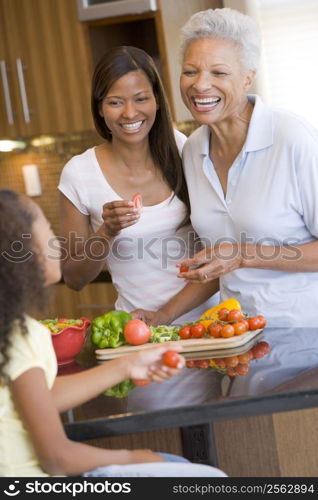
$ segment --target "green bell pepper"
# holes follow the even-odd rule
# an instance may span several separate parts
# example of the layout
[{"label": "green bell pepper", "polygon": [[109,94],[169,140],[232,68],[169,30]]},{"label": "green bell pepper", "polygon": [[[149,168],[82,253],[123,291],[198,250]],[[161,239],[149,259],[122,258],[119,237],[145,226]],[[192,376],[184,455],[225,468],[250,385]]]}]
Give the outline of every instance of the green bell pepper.
[{"label": "green bell pepper", "polygon": [[124,327],[128,321],[132,319],[132,316],[127,312],[120,310],[114,310],[97,317],[92,321],[91,330],[91,339],[92,343],[101,349],[110,347],[115,348],[125,344],[127,344],[123,334]]}]

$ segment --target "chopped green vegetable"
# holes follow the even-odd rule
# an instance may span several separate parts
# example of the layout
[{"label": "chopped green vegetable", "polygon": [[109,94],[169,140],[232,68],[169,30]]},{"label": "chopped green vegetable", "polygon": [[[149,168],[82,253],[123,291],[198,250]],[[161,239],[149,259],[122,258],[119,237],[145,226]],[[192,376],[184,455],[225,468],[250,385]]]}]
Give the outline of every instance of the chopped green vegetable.
[{"label": "chopped green vegetable", "polygon": [[151,335],[149,342],[161,343],[164,342],[171,341],[175,341],[179,340],[179,336],[178,331],[179,331],[179,327],[169,326],[163,325],[159,325],[155,327],[150,325]]},{"label": "chopped green vegetable", "polygon": [[130,380],[132,379],[127,379],[109,389],[104,392],[104,395],[118,398],[122,398],[126,397],[129,392],[137,386]]}]

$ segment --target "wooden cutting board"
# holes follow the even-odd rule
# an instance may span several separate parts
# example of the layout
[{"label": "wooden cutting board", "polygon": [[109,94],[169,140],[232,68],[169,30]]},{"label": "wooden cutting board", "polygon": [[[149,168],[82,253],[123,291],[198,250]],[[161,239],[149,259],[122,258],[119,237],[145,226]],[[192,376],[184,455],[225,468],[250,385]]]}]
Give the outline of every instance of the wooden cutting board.
[{"label": "wooden cutting board", "polygon": [[[170,343],[173,347],[174,341],[183,346],[182,354],[187,358],[187,354],[195,354],[211,352],[211,355],[217,357],[221,353],[228,351],[228,355],[231,355],[230,351],[240,348],[251,341],[262,332],[262,328],[257,330],[249,331],[239,336],[235,336],[230,338],[207,338],[172,341]],[[101,361],[113,359],[121,356],[145,349],[151,348],[160,344],[156,343],[147,343],[137,346],[126,345],[116,348],[98,349],[95,351],[96,359]],[[244,350],[238,349],[242,352],[246,352]]]}]

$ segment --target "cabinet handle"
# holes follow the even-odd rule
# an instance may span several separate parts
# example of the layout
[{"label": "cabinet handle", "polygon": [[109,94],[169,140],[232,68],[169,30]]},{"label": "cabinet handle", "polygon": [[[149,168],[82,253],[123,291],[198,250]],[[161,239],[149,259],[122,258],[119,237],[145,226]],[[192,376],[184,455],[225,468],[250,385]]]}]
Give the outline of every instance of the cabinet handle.
[{"label": "cabinet handle", "polygon": [[26,123],[30,123],[30,115],[27,97],[25,83],[22,63],[21,58],[16,58],[16,62],[18,77],[20,92],[23,111],[24,117],[24,119]]},{"label": "cabinet handle", "polygon": [[13,125],[14,123],[12,106],[7,74],[7,72],[5,60],[0,60],[0,69],[3,87],[3,88],[7,118],[9,125]]}]

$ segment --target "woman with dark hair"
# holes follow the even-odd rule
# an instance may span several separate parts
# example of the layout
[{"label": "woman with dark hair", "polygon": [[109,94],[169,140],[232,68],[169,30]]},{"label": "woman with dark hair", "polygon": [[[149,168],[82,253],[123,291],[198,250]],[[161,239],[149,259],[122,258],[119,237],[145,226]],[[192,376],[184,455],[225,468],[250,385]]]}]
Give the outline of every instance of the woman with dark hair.
[{"label": "woman with dark hair", "polygon": [[29,199],[10,191],[0,190],[0,402],[0,477],[72,476],[99,477],[136,476],[200,476],[226,476],[221,470],[204,465],[191,463],[182,457],[143,449],[130,450],[124,449],[104,449],[72,441],[65,434],[59,413],[75,407],[96,396],[111,386],[131,377],[149,379],[153,382],[159,382],[179,373],[186,362],[181,355],[177,369],[162,366],[162,355],[170,348],[168,344],[129,355],[72,375],[57,377],[57,362],[49,330],[29,315],[35,304],[43,306],[47,288],[61,278],[59,246],[54,242],[56,238],[39,206]]},{"label": "woman with dark hair", "polygon": [[[156,310],[185,286],[177,277],[176,262],[191,255],[193,249],[194,233],[189,221],[189,199],[184,179],[180,155],[185,136],[173,129],[169,108],[159,75],[151,58],[143,50],[133,47],[120,46],[108,51],[96,66],[92,82],[92,111],[97,131],[105,139],[104,143],[72,158],[64,167],[58,187],[61,193],[61,227],[66,257],[62,263],[63,278],[71,288],[79,290],[97,276],[106,265],[118,294],[115,308],[138,314],[138,308]],[[194,384],[191,391],[178,389],[176,393],[163,387],[164,398],[158,396],[157,391],[146,387],[133,391],[138,408],[164,406],[172,403],[201,402],[206,391],[212,390],[211,376],[188,370],[189,380]],[[211,303],[203,305],[176,319],[176,324],[196,320]],[[135,207],[131,197],[138,193],[142,195],[143,207]]]}]

